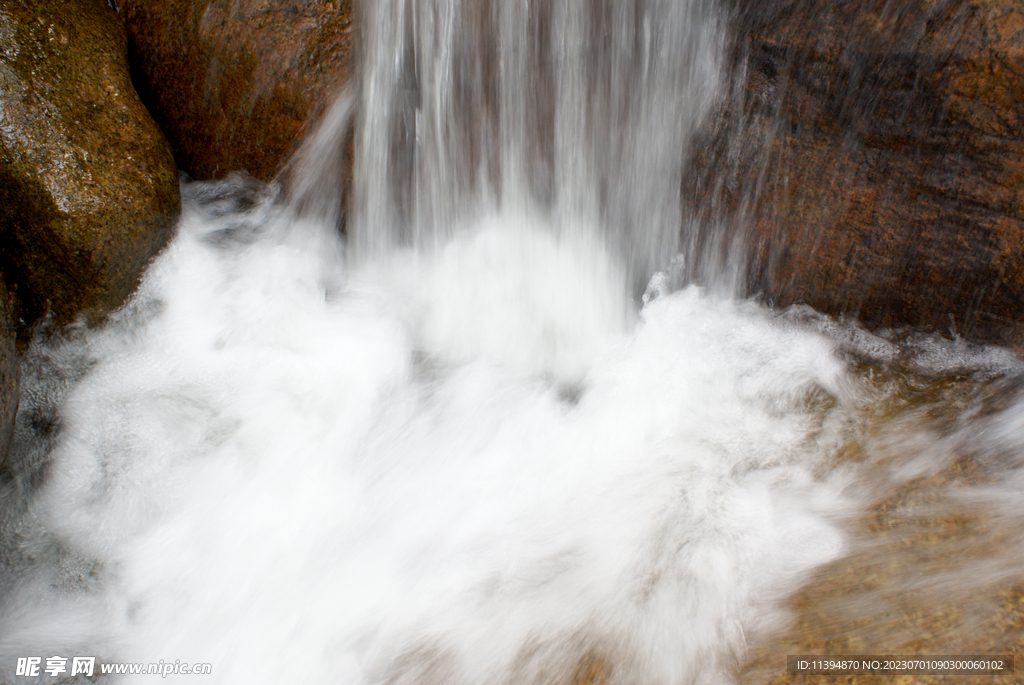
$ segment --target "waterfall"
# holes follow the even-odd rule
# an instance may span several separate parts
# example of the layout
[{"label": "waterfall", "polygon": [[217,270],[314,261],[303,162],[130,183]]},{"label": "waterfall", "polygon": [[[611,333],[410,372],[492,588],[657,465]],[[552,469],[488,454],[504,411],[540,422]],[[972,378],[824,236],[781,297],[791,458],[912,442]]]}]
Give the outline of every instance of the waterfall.
[{"label": "waterfall", "polygon": [[724,28],[713,3],[703,0],[667,0],[496,2],[489,0],[394,1],[362,4],[360,18],[366,40],[361,80],[363,96],[357,140],[352,248],[359,255],[384,254],[397,245],[433,250],[461,227],[490,212],[544,215],[556,232],[591,231],[625,261],[633,279],[644,283],[677,252],[681,221],[679,191],[686,142],[715,96]]},{"label": "waterfall", "polygon": [[[691,255],[680,203],[681,165],[689,138],[715,96],[725,24],[719,8],[705,0],[381,0],[360,5],[361,71],[299,152],[285,189],[240,176],[183,185],[184,209],[176,240],[150,268],[135,297],[103,327],[38,335],[24,358],[22,404],[8,478],[0,492],[0,682],[30,682],[15,671],[29,657],[96,657],[96,668],[158,665],[158,670],[114,682],[432,684],[745,683],[779,670],[777,650],[806,646],[787,632],[802,604],[786,601],[807,584],[858,575],[857,558],[897,566],[928,520],[969,521],[973,534],[999,540],[999,550],[957,556],[955,567],[915,557],[916,574],[871,571],[872,584],[825,599],[855,619],[896,597],[913,609],[952,600],[966,626],[984,628],[996,601],[972,603],[973,594],[1018,583],[1024,523],[1016,505],[1021,484],[1020,362],[1008,351],[925,337],[889,338],[797,308],[779,312],[682,284]],[[342,199],[344,135],[355,133],[354,196]],[[209,664],[207,675],[184,674],[181,665]],[[909,637],[887,648],[909,651]]]}]

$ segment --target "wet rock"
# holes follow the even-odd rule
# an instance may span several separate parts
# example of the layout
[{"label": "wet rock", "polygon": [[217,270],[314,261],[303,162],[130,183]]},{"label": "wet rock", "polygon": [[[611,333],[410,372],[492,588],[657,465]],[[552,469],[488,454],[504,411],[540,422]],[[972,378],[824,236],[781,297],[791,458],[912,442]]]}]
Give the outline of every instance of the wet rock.
[{"label": "wet rock", "polygon": [[28,321],[51,312],[57,323],[68,322],[84,312],[96,317],[119,306],[130,293],[147,262],[169,240],[180,205],[177,172],[167,143],[131,86],[126,59],[126,37],[114,11],[102,0],[0,0],[0,259]]},{"label": "wet rock", "polygon": [[853,314],[878,327],[908,326],[948,331],[977,340],[1024,344],[1024,153],[1024,4],[1016,0],[793,0],[769,3],[738,0],[734,6],[738,30],[729,95],[701,132],[683,187],[684,201],[705,228],[723,224],[748,244],[746,294],[761,293],[782,305],[802,301],[831,314]]},{"label": "wet rock", "polygon": [[352,0],[117,0],[121,15],[128,29],[139,88],[169,138],[180,166],[197,179],[219,178],[241,169],[264,181],[277,175],[303,132],[323,113],[335,94],[350,77],[353,39]]},{"label": "wet rock", "polygon": [[16,335],[13,301],[0,278],[0,468],[4,464],[13,435],[15,417],[19,402],[19,365],[15,343]]}]

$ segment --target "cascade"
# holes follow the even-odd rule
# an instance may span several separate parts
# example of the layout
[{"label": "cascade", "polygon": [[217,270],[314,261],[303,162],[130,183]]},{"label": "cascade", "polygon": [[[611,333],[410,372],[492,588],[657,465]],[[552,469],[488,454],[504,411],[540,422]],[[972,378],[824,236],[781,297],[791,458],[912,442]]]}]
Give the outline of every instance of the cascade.
[{"label": "cascade", "polygon": [[[786,654],[821,653],[830,638],[839,653],[912,654],[927,632],[935,654],[998,649],[967,637],[1013,624],[1024,540],[1021,363],[1009,351],[924,336],[885,337],[798,307],[779,312],[731,295],[732,275],[693,284],[700,260],[679,203],[684,148],[718,92],[725,24],[721,9],[708,0],[379,0],[358,6],[363,41],[359,74],[301,148],[287,188],[239,177],[183,184],[184,211],[174,243],[150,268],[137,294],[106,326],[37,337],[24,361],[22,406],[0,508],[0,682],[30,682],[13,674],[24,657],[97,657],[97,667],[159,664],[156,672],[117,676],[113,682],[476,684],[596,683],[701,684],[765,682]],[[349,129],[356,137],[353,197],[342,198],[341,149]],[[181,665],[210,664],[205,676],[183,672]],[[790,632],[796,618],[819,633]],[[835,613],[831,624],[806,606]]]}]

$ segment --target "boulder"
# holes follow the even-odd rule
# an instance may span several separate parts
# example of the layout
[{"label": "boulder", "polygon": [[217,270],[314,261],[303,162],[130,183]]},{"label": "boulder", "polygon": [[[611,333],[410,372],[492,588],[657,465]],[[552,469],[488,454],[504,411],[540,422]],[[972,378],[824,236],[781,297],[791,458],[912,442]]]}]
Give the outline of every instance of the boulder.
[{"label": "boulder", "polygon": [[353,41],[352,0],[116,0],[129,34],[137,85],[170,140],[180,167],[197,179],[218,178],[241,169],[262,180],[271,180],[282,168],[298,139],[322,114],[351,74]]},{"label": "boulder", "polygon": [[169,240],[180,205],[177,172],[169,146],[132,88],[126,60],[126,37],[115,12],[102,0],[0,0],[0,261],[22,307],[20,316],[29,321],[50,313],[56,323],[66,323],[85,313],[95,318],[119,306],[130,293],[147,262]]},{"label": "boulder", "polygon": [[[802,302],[829,313],[854,315],[870,325],[946,331],[972,339],[1021,345],[1024,341],[1024,88],[1024,3],[1016,0],[781,0],[771,3],[735,0],[736,36],[726,97],[695,140],[683,186],[684,203],[705,233],[724,225],[732,236],[717,245],[746,245],[746,294],[760,293],[780,305]],[[708,236],[697,236],[695,244],[712,244]]]}]

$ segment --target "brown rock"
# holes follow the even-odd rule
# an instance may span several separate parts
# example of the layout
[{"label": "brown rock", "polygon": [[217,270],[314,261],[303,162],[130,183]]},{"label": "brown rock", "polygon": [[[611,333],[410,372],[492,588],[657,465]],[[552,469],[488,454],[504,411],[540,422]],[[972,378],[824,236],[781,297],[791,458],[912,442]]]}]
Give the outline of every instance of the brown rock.
[{"label": "brown rock", "polygon": [[15,346],[16,334],[13,302],[0,278],[0,468],[4,464],[13,435],[15,417],[19,402],[19,363]]},{"label": "brown rock", "polygon": [[309,122],[317,121],[335,94],[349,78],[353,40],[350,0],[118,0],[121,14],[128,29],[133,57],[148,103],[169,138],[180,166],[194,177],[204,179],[219,177],[241,169],[265,181],[276,176]]},{"label": "brown rock", "polygon": [[113,10],[102,0],[0,0],[0,255],[7,276],[17,283],[16,292],[27,320],[51,312],[58,323],[68,322],[83,312],[102,314],[122,304],[147,262],[169,239],[180,204],[177,174],[168,145],[133,90],[126,65],[126,38]]},{"label": "brown rock", "polygon": [[782,305],[801,301],[832,314],[854,314],[869,324],[947,330],[978,340],[1024,343],[1024,137],[1024,4],[1017,0],[850,0],[793,0],[767,4],[738,0],[738,28],[731,96],[703,129],[683,189],[685,201],[705,226],[718,222],[748,237],[747,294],[761,292]]}]

